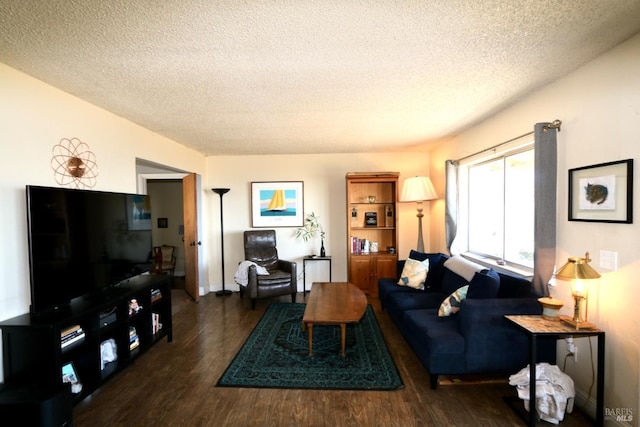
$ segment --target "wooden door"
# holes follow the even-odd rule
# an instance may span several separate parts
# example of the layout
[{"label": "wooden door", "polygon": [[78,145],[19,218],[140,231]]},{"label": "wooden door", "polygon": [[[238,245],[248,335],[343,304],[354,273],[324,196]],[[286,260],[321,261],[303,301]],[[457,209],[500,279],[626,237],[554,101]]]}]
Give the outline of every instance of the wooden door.
[{"label": "wooden door", "polygon": [[201,245],[199,237],[197,214],[199,181],[199,176],[193,173],[183,177],[183,205],[184,227],[185,278],[185,290],[192,298],[195,302],[199,302],[199,249]]}]

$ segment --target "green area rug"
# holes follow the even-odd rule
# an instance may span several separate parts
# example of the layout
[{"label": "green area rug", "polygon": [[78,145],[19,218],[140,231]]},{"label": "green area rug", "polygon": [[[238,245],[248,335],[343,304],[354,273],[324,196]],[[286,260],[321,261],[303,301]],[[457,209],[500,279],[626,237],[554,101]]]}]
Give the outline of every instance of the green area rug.
[{"label": "green area rug", "polygon": [[307,332],[302,330],[302,318],[306,305],[298,303],[273,303],[267,310],[239,352],[219,380],[217,386],[230,387],[361,390],[390,390],[402,388],[403,384],[393,360],[390,355],[371,306],[367,307],[364,317],[359,323],[346,325],[346,354],[344,358],[340,356],[340,326],[314,325],[313,334],[313,357],[308,357],[308,341]]}]

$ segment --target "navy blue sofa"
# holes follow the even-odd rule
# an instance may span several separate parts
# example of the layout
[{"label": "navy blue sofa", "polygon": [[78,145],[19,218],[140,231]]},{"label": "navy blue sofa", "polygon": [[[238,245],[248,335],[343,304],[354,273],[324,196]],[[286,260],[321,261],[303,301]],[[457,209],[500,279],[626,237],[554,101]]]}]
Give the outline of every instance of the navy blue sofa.
[{"label": "navy blue sofa", "polygon": [[[499,287],[495,298],[466,298],[461,301],[459,312],[447,317],[438,317],[438,310],[444,299],[461,286],[468,282],[445,267],[444,263],[449,257],[444,254],[423,254],[412,251],[409,258],[422,260],[429,257],[429,269],[423,290],[397,285],[398,278],[379,278],[378,283],[378,296],[382,306],[430,374],[431,389],[437,388],[438,375],[489,374],[514,374],[528,364],[530,357],[528,337],[503,317],[508,314],[542,314],[542,308],[532,291],[531,282],[524,278],[498,272]],[[556,357],[556,340],[538,340],[537,361],[554,364]],[[398,277],[400,277],[405,261],[398,261]]]}]

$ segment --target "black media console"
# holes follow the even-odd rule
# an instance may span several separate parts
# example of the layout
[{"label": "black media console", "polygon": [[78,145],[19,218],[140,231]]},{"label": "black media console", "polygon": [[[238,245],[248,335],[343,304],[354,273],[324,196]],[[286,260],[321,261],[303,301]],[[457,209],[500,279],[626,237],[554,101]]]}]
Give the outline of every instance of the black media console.
[{"label": "black media console", "polygon": [[37,387],[44,389],[71,389],[73,405],[89,395],[162,338],[166,337],[169,343],[172,339],[171,284],[169,276],[144,274],[129,279],[116,288],[90,299],[83,297],[75,298],[66,309],[59,313],[36,317],[26,314],[0,322],[2,332],[5,392],[0,392],[0,407],[6,391]]}]

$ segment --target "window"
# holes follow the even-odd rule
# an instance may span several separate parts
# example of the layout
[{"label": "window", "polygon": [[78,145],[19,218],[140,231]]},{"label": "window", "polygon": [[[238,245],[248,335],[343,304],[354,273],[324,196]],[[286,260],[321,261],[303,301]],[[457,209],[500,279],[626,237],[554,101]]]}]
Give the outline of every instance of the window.
[{"label": "window", "polygon": [[461,166],[461,187],[466,187],[461,193],[461,220],[466,236],[466,249],[470,254],[495,260],[500,264],[504,264],[512,266],[533,268],[534,236],[534,146],[530,143],[523,148],[486,158]]}]

